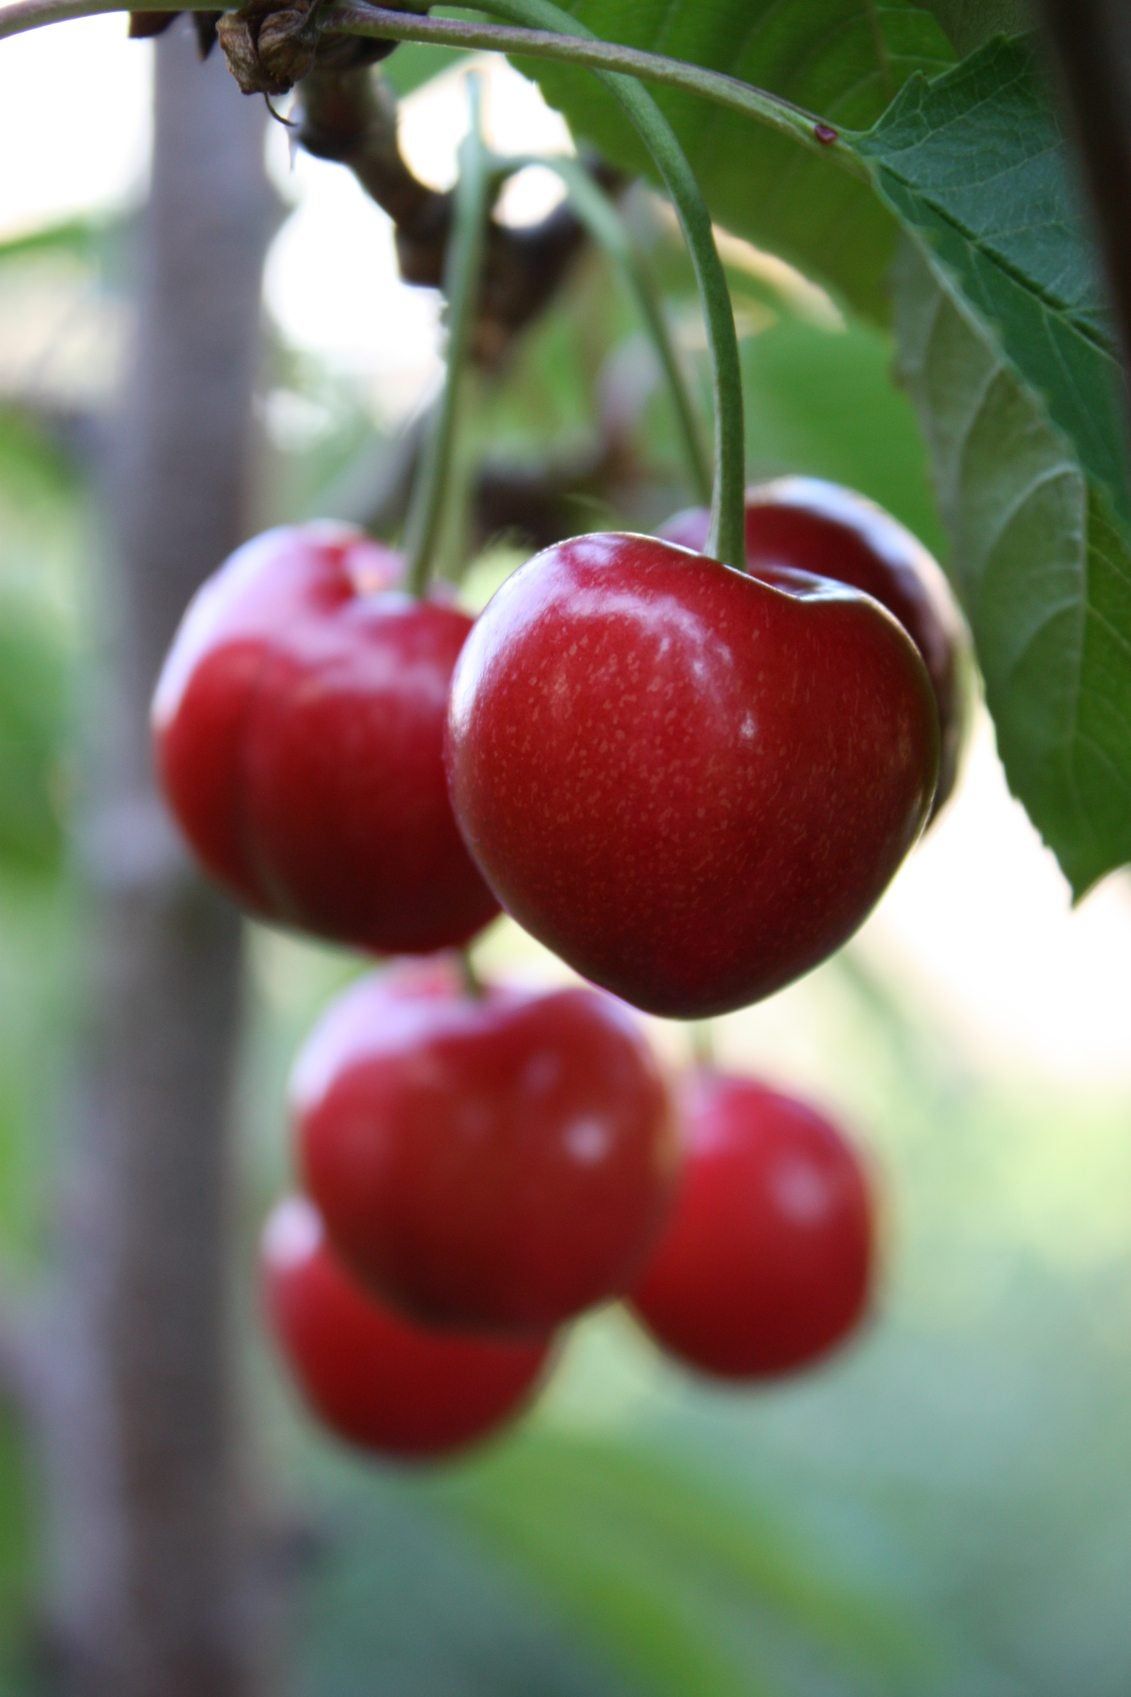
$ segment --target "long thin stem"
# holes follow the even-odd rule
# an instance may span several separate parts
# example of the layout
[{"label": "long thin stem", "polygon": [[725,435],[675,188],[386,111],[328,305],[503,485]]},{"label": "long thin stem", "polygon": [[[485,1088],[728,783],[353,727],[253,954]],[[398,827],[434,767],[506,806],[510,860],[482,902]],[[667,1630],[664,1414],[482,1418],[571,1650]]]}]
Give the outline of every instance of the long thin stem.
[{"label": "long thin stem", "polygon": [[[712,365],[715,419],[715,480],[707,551],[731,566],[745,569],[744,509],[744,425],[740,362],[733,313],[725,274],[714,240],[710,215],[696,179],[675,132],[651,96],[635,77],[601,69],[596,75],[618,99],[649,150],[681,220],[696,275],[705,320]],[[550,0],[490,0],[491,11],[522,25],[589,36],[570,15]]]},{"label": "long thin stem", "polygon": [[711,470],[696,410],[665,315],[662,301],[648,268],[609,199],[579,160],[571,156],[548,156],[508,162],[510,169],[521,162],[552,169],[566,185],[572,206],[596,243],[604,249],[619,267],[634,296],[666,384],[679,431],[690,479],[697,498],[708,503],[711,496]]},{"label": "long thin stem", "polygon": [[710,1020],[699,1020],[691,1023],[689,1030],[690,1045],[693,1063],[696,1068],[703,1071],[711,1071],[717,1066],[717,1056],[714,1035],[714,1026]]},{"label": "long thin stem", "polygon": [[407,582],[412,592],[423,595],[431,577],[450,492],[461,388],[466,372],[477,307],[486,242],[488,201],[492,175],[489,156],[482,136],[480,114],[481,93],[478,77],[469,78],[471,125],[460,150],[460,167],[454,202],[452,231],[445,265],[444,290],[448,306],[448,339],[445,379],[432,430],[425,447],[414,488],[406,528]]},{"label": "long thin stem", "polygon": [[[517,27],[457,24],[353,2],[332,6],[323,23],[339,32],[391,40],[441,41],[453,45],[488,48],[590,66],[623,106],[645,142],[679,214],[695,268],[707,326],[715,389],[715,485],[708,549],[718,557],[737,566],[743,565],[743,427],[738,349],[725,275],[715,248],[710,218],[694,175],[671,126],[637,78],[645,77],[693,92],[740,111],[809,146],[835,152],[850,170],[855,164],[850,150],[838,146],[839,133],[788,103],[719,73],[599,40],[551,0],[490,0],[482,7]],[[0,36],[76,13],[77,0],[16,0],[0,11]],[[84,0],[84,11],[124,9],[105,0]],[[188,9],[207,9],[210,0],[183,0]]]},{"label": "long thin stem", "polygon": [[483,1000],[486,995],[486,987],[478,971],[469,947],[465,946],[456,951],[456,961],[461,986],[466,996],[472,1000]]}]

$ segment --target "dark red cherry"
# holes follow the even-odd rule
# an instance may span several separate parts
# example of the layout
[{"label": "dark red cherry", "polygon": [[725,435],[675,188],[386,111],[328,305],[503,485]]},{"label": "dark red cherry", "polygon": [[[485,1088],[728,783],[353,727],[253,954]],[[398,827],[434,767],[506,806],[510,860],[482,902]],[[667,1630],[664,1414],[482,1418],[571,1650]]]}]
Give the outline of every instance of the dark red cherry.
[{"label": "dark red cherry", "polygon": [[445,991],[430,968],[363,978],[332,1005],[301,1053],[291,1082],[300,1170],[336,1248],[354,1272],[376,1291],[425,1323],[510,1332],[539,1332],[627,1289],[663,1224],[675,1177],[675,1136],[669,1095],[653,1053],[627,1009],[590,989],[574,988],[541,995],[503,988],[475,997],[453,985]]},{"label": "dark red cherry", "polygon": [[489,1435],[524,1409],[544,1376],[553,1348],[548,1341],[508,1341],[426,1330],[411,1323],[376,1300],[347,1273],[328,1247],[317,1211],[304,1199],[290,1198],[278,1206],[267,1224],[262,1243],[262,1280],[267,1319],[276,1344],[306,1403],[322,1422],[344,1440],[381,1455],[416,1461],[441,1456]]},{"label": "dark red cherry", "polygon": [[937,772],[938,718],[923,662],[902,628],[876,602],[848,588],[807,577],[786,592],[673,544],[641,536],[606,534],[573,539],[544,551],[504,584],[478,620],[455,671],[449,720],[448,765],[453,804],[468,846],[506,910],[586,977],[650,1012],[698,1018],[740,1007],[780,988],[839,948],[866,917],[921,831],[931,805]]},{"label": "dark red cherry", "polygon": [[684,1090],[685,1155],[677,1201],[668,1226],[631,1295],[632,1308],[661,1346],[690,1366],[727,1379],[761,1378],[801,1368],[823,1356],[858,1327],[867,1305],[873,1266],[873,1209],[862,1161],[839,1128],[805,1101],[747,1079],[704,1070],[687,1079]]},{"label": "dark red cherry", "polygon": [[[764,581],[788,590],[800,571],[846,584],[877,598],[903,625],[922,654],[934,691],[940,719],[940,771],[933,812],[937,813],[953,789],[966,729],[968,703],[964,675],[968,641],[962,616],[940,566],[914,535],[882,508],[849,488],[815,478],[792,475],[749,488],[746,497],[746,546],[748,570]],[[710,515],[705,508],[692,508],[673,517],[658,532],[663,538],[700,551],[706,544]]]},{"label": "dark red cherry", "polygon": [[443,724],[450,677],[471,622],[460,609],[440,598],[414,599],[395,587],[402,569],[398,555],[344,526],[308,525],[270,531],[244,546],[211,578],[191,604],[166,660],[154,699],[153,724],[158,771],[172,812],[205,868],[256,914],[327,938],[374,951],[422,952],[463,942],[493,917],[498,908],[465,851],[452,816],[442,765]]}]

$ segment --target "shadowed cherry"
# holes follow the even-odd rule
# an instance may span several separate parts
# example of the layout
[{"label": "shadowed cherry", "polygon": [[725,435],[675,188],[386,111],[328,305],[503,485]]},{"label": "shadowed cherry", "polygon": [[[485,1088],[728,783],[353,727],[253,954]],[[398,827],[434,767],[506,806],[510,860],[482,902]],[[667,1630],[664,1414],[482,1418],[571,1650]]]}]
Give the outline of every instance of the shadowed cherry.
[{"label": "shadowed cherry", "polygon": [[690,1075],[683,1087],[685,1150],[680,1188],[669,1225],[631,1295],[632,1310],[664,1349],[695,1369],[727,1379],[756,1379],[790,1372],[815,1362],[848,1337],[860,1323],[867,1307],[873,1266],[873,1211],[865,1170],[852,1145],[835,1123],[802,1100],[749,1079],[707,1070]]},{"label": "shadowed cherry", "polygon": [[549,1340],[507,1341],[422,1329],[381,1304],[346,1272],[329,1248],[317,1211],[303,1199],[291,1198],[278,1205],[265,1228],[261,1250],[263,1297],[268,1324],[281,1356],[308,1407],[335,1435],[367,1451],[408,1461],[441,1457],[489,1436],[525,1409],[544,1377],[553,1352]]},{"label": "shadowed cherry", "polygon": [[669,1092],[650,1047],[627,1008],[585,987],[538,994],[503,988],[473,996],[430,964],[363,978],[330,1007],[298,1058],[291,1087],[300,1171],[338,1253],[371,1288],[422,1322],[488,1331],[539,1332],[623,1292],[636,1274],[663,1224],[675,1181],[675,1134]]},{"label": "shadowed cherry", "polygon": [[449,804],[442,762],[443,726],[451,673],[472,621],[439,594],[418,600],[400,590],[401,558],[356,530],[333,524],[274,529],[245,545],[207,582],[189,607],[165,663],[155,694],[152,718],[158,771],[171,811],[205,869],[255,914],[335,941],[378,952],[424,952],[466,941],[498,911],[462,843]]},{"label": "shadowed cherry", "polygon": [[[964,622],[941,567],[914,535],[882,508],[853,490],[817,478],[789,476],[751,487],[746,494],[746,550],[748,570],[763,581],[788,590],[802,573],[833,579],[872,595],[900,621],[920,651],[934,690],[940,720],[940,767],[932,818],[953,791],[967,726],[968,700],[963,672],[969,643]],[[659,530],[659,536],[698,551],[706,545],[710,516],[705,508],[690,508],[672,518]]]}]

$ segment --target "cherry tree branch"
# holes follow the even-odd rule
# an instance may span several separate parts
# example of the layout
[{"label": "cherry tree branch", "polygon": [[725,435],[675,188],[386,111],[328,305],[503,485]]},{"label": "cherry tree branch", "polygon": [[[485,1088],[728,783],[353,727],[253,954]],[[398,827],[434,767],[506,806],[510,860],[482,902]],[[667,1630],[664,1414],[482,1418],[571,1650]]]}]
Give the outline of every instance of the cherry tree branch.
[{"label": "cherry tree branch", "polygon": [[[300,145],[315,156],[340,162],[351,170],[365,191],[393,222],[401,275],[409,284],[441,288],[452,225],[452,195],[421,183],[405,160],[398,143],[396,102],[386,83],[362,69],[341,70],[320,63],[299,85],[301,117],[297,135]],[[532,227],[511,227],[494,218],[490,221],[473,349],[476,362],[488,368],[502,363],[519,333],[539,315],[565,279],[586,244],[585,226],[564,203]],[[591,173],[606,188],[618,187],[622,179],[611,167],[594,162]]]}]

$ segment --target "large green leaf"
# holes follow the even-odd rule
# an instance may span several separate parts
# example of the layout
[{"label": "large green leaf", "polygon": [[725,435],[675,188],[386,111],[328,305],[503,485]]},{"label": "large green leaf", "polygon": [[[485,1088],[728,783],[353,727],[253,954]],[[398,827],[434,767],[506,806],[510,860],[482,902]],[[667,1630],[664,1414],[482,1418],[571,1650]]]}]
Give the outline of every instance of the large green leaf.
[{"label": "large green leaf", "polygon": [[[931,13],[910,0],[814,0],[784,5],[778,0],[695,0],[695,4],[673,5],[667,0],[565,0],[568,10],[605,39],[660,52],[732,74],[791,99],[844,128],[861,130],[872,124],[910,74],[945,69],[954,59],[947,37]],[[656,96],[678,131],[720,223],[786,257],[872,315],[883,312],[883,277],[893,250],[894,222],[866,183],[851,179],[833,163],[696,97],[664,89]],[[578,134],[630,169],[649,169],[642,147],[613,99],[591,75],[544,64],[526,64]]]},{"label": "large green leaf", "polygon": [[1131,558],[1105,501],[1036,397],[1020,383],[981,322],[958,298],[942,273],[910,245],[896,272],[895,293],[902,371],[929,440],[942,510],[951,537],[951,573],[971,622],[1000,750],[1011,785],[1057,855],[1077,894],[1131,857]]},{"label": "large green leaf", "polygon": [[1121,518],[1131,523],[1126,444],[1121,406],[1122,377],[1113,347],[1109,312],[1093,254],[1078,214],[1079,195],[1069,179],[1062,139],[1029,42],[998,38],[935,83],[913,78],[870,134],[856,139],[857,148],[873,167],[877,186],[906,225],[928,242],[969,303],[992,328],[1009,360],[1070,438],[1086,471],[1110,493]]}]

